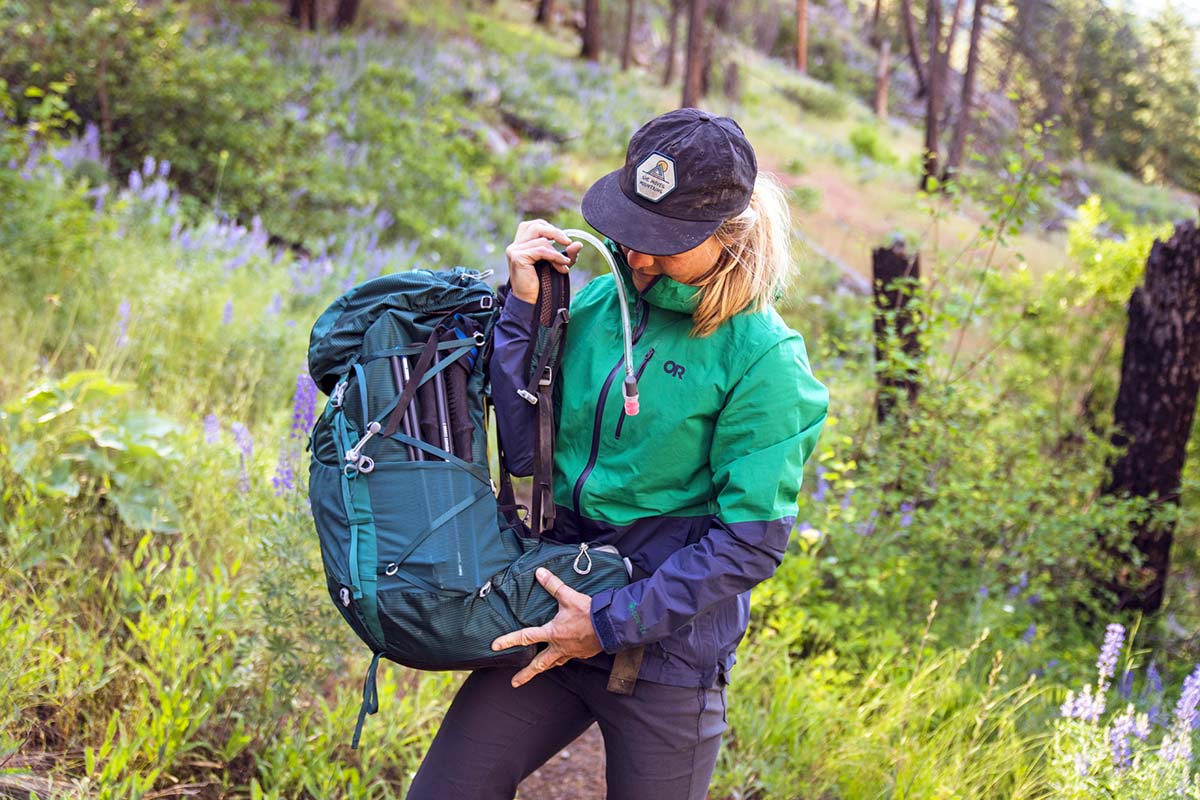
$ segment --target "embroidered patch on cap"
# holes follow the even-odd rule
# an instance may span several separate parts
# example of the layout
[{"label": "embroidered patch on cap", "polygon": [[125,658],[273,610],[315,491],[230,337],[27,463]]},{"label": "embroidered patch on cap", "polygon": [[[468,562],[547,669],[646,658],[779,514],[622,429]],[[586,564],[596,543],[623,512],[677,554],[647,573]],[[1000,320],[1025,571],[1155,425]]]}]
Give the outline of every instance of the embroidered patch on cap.
[{"label": "embroidered patch on cap", "polygon": [[670,157],[654,152],[642,161],[636,169],[636,177],[635,190],[637,194],[653,202],[658,202],[666,196],[676,188],[675,162]]}]

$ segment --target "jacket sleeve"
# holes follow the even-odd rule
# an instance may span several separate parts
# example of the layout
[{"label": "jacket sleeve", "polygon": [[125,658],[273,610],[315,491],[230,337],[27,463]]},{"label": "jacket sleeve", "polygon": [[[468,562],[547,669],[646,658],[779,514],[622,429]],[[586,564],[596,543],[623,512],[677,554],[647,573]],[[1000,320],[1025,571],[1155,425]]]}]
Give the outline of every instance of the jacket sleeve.
[{"label": "jacket sleeve", "polygon": [[610,653],[661,640],[718,602],[744,592],[772,575],[781,562],[795,518],[803,466],[814,449],[828,409],[828,391],[811,373],[802,340],[796,334],[776,344],[749,367],[727,398],[716,423],[710,456],[717,510],[709,531],[700,541],[674,552],[652,575],[620,589],[604,591],[593,597],[592,620],[603,649]]},{"label": "jacket sleeve", "polygon": [[500,440],[503,444],[506,470],[515,477],[532,475],[534,461],[533,448],[537,409],[517,394],[517,389],[525,386],[526,361],[534,324],[534,305],[524,301],[509,293],[493,331],[493,350],[489,367],[489,372]]}]

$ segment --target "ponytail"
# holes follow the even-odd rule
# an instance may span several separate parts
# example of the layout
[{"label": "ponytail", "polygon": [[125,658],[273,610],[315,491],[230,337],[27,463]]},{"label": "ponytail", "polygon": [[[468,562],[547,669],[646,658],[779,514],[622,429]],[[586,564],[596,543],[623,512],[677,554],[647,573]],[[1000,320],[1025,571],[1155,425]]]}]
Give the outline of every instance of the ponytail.
[{"label": "ponytail", "polygon": [[722,223],[715,234],[723,249],[714,266],[695,283],[701,288],[700,298],[693,314],[692,336],[707,337],[723,322],[743,310],[756,311],[771,305],[784,288],[791,271],[791,227],[790,210],[782,187],[770,173],[758,172],[749,206],[741,214]]}]

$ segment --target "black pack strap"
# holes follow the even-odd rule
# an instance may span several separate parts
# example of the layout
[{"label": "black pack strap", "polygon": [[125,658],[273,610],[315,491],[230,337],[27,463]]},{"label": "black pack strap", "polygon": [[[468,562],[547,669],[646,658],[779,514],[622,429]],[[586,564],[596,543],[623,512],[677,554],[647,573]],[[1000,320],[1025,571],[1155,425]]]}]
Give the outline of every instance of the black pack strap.
[{"label": "black pack strap", "polygon": [[568,309],[560,307],[555,314],[546,337],[546,342],[538,361],[531,373],[530,379],[524,390],[519,390],[518,393],[529,402],[536,403],[538,385],[544,380],[551,380],[558,364],[562,340],[569,317]]},{"label": "black pack strap", "polygon": [[395,407],[392,411],[383,433],[384,438],[394,435],[399,429],[405,413],[426,373],[433,361],[436,353],[439,340],[436,328],[426,343],[405,387],[398,399]]},{"label": "black pack strap", "polygon": [[379,708],[376,676],[378,666],[382,653],[376,651],[370,664],[364,683],[361,704],[352,740],[352,749],[357,749],[360,740],[363,724],[367,715],[377,713]]}]

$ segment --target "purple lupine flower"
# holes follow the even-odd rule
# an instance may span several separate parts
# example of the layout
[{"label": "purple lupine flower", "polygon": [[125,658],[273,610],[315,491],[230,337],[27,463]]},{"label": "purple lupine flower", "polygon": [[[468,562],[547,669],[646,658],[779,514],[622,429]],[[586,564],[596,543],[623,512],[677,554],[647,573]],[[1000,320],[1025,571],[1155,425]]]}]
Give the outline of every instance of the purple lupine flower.
[{"label": "purple lupine flower", "polygon": [[231,324],[233,320],[233,303],[232,299],[228,299],[224,307],[222,315],[222,324],[227,325]]},{"label": "purple lupine flower", "polygon": [[220,424],[219,419],[215,413],[209,413],[204,420],[204,428],[205,432],[204,437],[206,444],[212,445],[218,443],[220,436]]},{"label": "purple lupine flower", "polygon": [[272,316],[276,316],[281,313],[282,307],[282,299],[280,293],[275,293],[267,308],[267,313]]},{"label": "purple lupine flower", "polygon": [[115,343],[118,348],[123,348],[129,344],[128,328],[131,314],[131,306],[128,299],[123,299],[118,306],[118,330]]},{"label": "purple lupine flower", "polygon": [[980,585],[978,592],[979,597],[983,598],[987,598],[990,593],[988,587],[985,585]]},{"label": "purple lupine flower", "polygon": [[1123,674],[1117,685],[1118,692],[1123,700],[1129,700],[1132,694],[1133,676],[1133,670],[1126,670]]},{"label": "purple lupine flower", "polygon": [[1034,592],[1027,598],[1026,602],[1030,605],[1034,606],[1038,605],[1041,601],[1041,596],[1039,592]]},{"label": "purple lupine flower", "polygon": [[854,488],[849,488],[841,501],[840,506],[842,510],[846,510],[850,507],[852,500],[852,496],[854,492]]},{"label": "purple lupine flower", "polygon": [[248,459],[252,457],[254,448],[252,436],[246,426],[239,422],[234,421],[231,425],[231,431],[234,437],[235,442],[243,458]]},{"label": "purple lupine flower", "polygon": [[275,474],[272,478],[275,496],[281,496],[295,489],[295,474],[292,462],[294,455],[290,447],[285,446],[280,455]]},{"label": "purple lupine flower", "polygon": [[1160,673],[1155,664],[1151,663],[1147,670],[1147,681],[1148,689],[1152,694],[1159,695],[1163,692],[1163,685]]},{"label": "purple lupine flower", "polygon": [[157,163],[153,156],[147,155],[144,159],[142,169],[142,175],[148,178],[156,175],[157,169]]},{"label": "purple lupine flower", "polygon": [[133,193],[138,194],[140,193],[143,187],[143,179],[141,173],[135,170],[130,173],[128,184],[129,188]]},{"label": "purple lupine flower", "polygon": [[1032,643],[1036,637],[1037,631],[1037,624],[1031,623],[1022,635],[1021,639],[1023,643],[1028,644]]},{"label": "purple lupine flower", "polygon": [[901,516],[898,522],[899,528],[907,528],[912,524],[913,516],[914,504],[906,500],[900,507]]},{"label": "purple lupine flower", "polygon": [[171,162],[167,159],[163,159],[159,162],[158,169],[158,173],[159,177],[165,178],[169,175],[171,168]]},{"label": "purple lupine flower", "polygon": [[293,406],[293,422],[290,435],[293,439],[304,440],[311,430],[315,420],[317,393],[317,386],[310,376],[305,370],[297,375]]},{"label": "purple lupine flower", "polygon": [[1114,719],[1108,731],[1114,766],[1119,771],[1126,769],[1130,766],[1132,759],[1132,753],[1130,737],[1135,734],[1135,712],[1131,703],[1122,714]]},{"label": "purple lupine flower", "polygon": [[1189,733],[1197,721],[1197,708],[1200,703],[1200,664],[1197,664],[1195,670],[1185,679],[1180,697],[1175,710],[1175,725],[1178,730]]},{"label": "purple lupine flower", "polygon": [[1098,693],[1103,694],[1108,685],[1108,681],[1113,677],[1119,653],[1125,637],[1125,628],[1117,623],[1110,623],[1106,629],[1105,639],[1097,662],[1098,676]]},{"label": "purple lupine flower", "polygon": [[817,481],[815,490],[811,498],[817,502],[822,502],[826,499],[828,492],[829,484],[825,477],[826,470],[818,463],[816,470]]},{"label": "purple lupine flower", "polygon": [[1103,694],[1093,694],[1092,685],[1084,685],[1083,690],[1077,695],[1069,689],[1065,702],[1060,707],[1060,714],[1065,718],[1074,718],[1092,722],[1096,722],[1105,711],[1105,699]]},{"label": "purple lupine flower", "polygon": [[253,452],[253,439],[248,429],[241,422],[232,422],[231,431],[234,437],[235,443],[240,452],[241,473],[239,480],[239,490],[244,493],[250,491],[250,485],[248,469],[248,464]]}]

